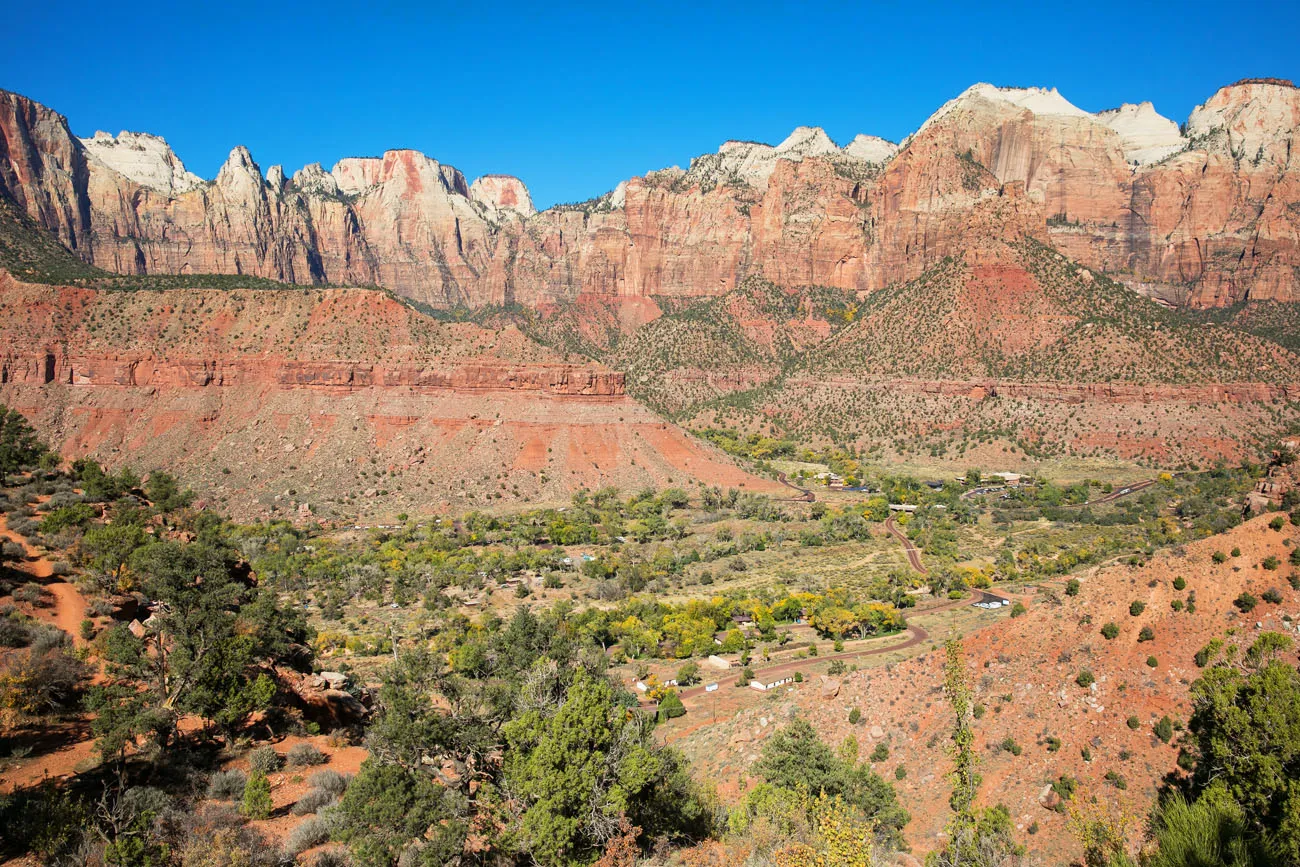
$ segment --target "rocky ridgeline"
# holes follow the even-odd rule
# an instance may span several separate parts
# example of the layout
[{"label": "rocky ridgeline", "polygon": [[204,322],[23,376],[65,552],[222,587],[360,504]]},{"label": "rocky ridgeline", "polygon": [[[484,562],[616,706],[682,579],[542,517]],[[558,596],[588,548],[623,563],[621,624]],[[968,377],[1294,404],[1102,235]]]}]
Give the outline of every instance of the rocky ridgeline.
[{"label": "rocky ridgeline", "polygon": [[459,171],[413,150],[394,150],[376,158],[346,158],[328,171],[315,163],[289,175],[276,165],[264,173],[245,148],[236,148],[213,182],[197,180],[159,137],[130,133],[76,139],[61,115],[13,93],[0,94],[0,187],[86,261],[122,273],[238,273],[302,283],[376,284],[437,307],[518,303],[538,307],[592,295],[619,298],[721,294],[754,273],[786,285],[819,284],[867,292],[915,276],[946,256],[969,248],[976,205],[1015,185],[1029,202],[1028,227],[1074,259],[1179,305],[1225,305],[1245,299],[1300,300],[1300,170],[1294,160],[1300,91],[1284,81],[1251,79],[1223,88],[1192,113],[1183,132],[1146,102],[1089,115],[1052,90],[974,86],[946,104],[899,146],[865,135],[840,148],[819,128],[800,127],[778,146],[733,141],[681,168],[651,172],[583,205],[535,211],[526,187],[516,178],[492,174],[469,183]]}]

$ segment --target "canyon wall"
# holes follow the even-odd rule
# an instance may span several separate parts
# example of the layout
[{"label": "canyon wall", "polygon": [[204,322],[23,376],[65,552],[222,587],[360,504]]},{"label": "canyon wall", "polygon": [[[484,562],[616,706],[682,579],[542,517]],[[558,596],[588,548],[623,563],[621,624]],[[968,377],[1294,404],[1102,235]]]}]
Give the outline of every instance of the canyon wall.
[{"label": "canyon wall", "polygon": [[59,114],[14,94],[0,93],[0,185],[28,213],[88,262],[122,273],[221,273],[258,275],[296,283],[380,285],[434,307],[518,304],[539,308],[588,296],[623,297],[719,295],[753,274],[784,284],[821,284],[866,292],[914,277],[944,257],[966,249],[971,232],[1005,229],[970,224],[978,202],[1022,188],[1032,209],[1012,230],[1040,236],[1073,258],[1173,304],[1211,307],[1249,299],[1300,300],[1300,173],[1296,153],[1300,92],[1286,81],[1252,80],[1223,88],[1193,112],[1183,130],[1145,103],[1089,115],[1053,91],[974,86],[942,107],[899,147],[865,135],[840,149],[818,128],[800,128],[778,146],[733,141],[681,168],[650,172],[584,204],[535,212],[526,187],[514,177],[489,175],[470,183],[458,170],[411,150],[390,151],[378,158],[346,158],[328,172],[314,163],[288,176],[278,165],[263,172],[245,148],[235,148],[212,183],[193,177],[160,138],[129,133],[77,139]]},{"label": "canyon wall", "polygon": [[615,486],[625,490],[704,483],[779,493],[781,486],[746,473],[715,449],[692,439],[624,394],[624,374],[596,364],[571,362],[510,327],[489,330],[468,323],[438,323],[379,291],[352,289],[106,291],[25,284],[0,271],[0,402],[27,415],[45,438],[68,457],[93,456],[111,465],[181,472],[203,497],[239,519],[284,515],[300,519],[470,508],[517,501],[563,503],[576,489]]}]

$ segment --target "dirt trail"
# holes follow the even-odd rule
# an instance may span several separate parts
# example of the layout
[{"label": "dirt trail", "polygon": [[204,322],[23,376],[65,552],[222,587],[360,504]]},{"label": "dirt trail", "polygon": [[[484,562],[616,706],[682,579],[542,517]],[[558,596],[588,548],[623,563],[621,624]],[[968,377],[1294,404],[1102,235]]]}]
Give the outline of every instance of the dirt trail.
[{"label": "dirt trail", "polygon": [[53,601],[51,608],[39,607],[34,612],[37,617],[48,620],[71,636],[76,644],[82,643],[79,635],[80,625],[86,616],[87,604],[85,598],[74,585],[54,575],[53,563],[25,540],[22,536],[8,528],[6,518],[0,515],[0,536],[6,541],[21,545],[25,552],[25,559],[12,564],[12,568],[29,575],[43,585],[50,594]]}]

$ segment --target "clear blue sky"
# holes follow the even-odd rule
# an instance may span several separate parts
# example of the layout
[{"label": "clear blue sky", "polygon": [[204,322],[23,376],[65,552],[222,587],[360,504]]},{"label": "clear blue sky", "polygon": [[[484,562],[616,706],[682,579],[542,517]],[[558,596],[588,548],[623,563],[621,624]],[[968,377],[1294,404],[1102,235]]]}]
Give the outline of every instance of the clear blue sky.
[{"label": "clear blue sky", "polygon": [[977,80],[1005,86],[1055,86],[1076,105],[1092,111],[1147,99],[1162,113],[1180,122],[1220,86],[1246,76],[1300,77],[1296,0],[1260,0],[1237,12],[1219,2],[966,3],[962,2],[763,3],[369,3],[119,2],[13,3],[5,15],[6,47],[0,55],[0,86],[26,94],[64,113],[78,135],[126,129],[164,135],[192,171],[211,179],[233,145],[246,144],[264,171],[278,162],[291,172],[305,163],[412,147],[461,169],[470,179],[488,172],[521,176],[541,206],[597,196],[624,178],[688,160],[732,138],[779,142],[795,125],[821,125],[841,145],[861,131],[899,140],[941,104]]}]

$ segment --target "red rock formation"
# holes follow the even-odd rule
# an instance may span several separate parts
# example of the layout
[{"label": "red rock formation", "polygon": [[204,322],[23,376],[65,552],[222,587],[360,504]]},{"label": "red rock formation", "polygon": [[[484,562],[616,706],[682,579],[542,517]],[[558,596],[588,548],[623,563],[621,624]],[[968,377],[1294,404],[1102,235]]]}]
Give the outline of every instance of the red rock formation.
[{"label": "red rock formation", "polygon": [[[819,283],[865,292],[916,276],[937,261],[970,246],[974,205],[1014,187],[1025,194],[1014,223],[977,230],[1038,234],[1076,260],[1181,304],[1212,305],[1251,299],[1300,300],[1300,169],[1293,156],[1300,119],[1300,91],[1283,81],[1249,80],[1222,89],[1192,114],[1185,139],[1146,103],[1089,116],[1052,91],[1004,90],[979,84],[943,107],[895,153],[886,142],[857,142],[840,151],[819,130],[801,129],[776,148],[737,142],[696,160],[690,169],[653,172],[585,205],[533,213],[526,189],[517,179],[489,175],[470,185],[458,171],[413,151],[390,151],[381,158],[344,159],[329,174],[312,165],[288,178],[275,166],[265,177],[246,150],[238,147],[210,185],[150,188],[125,177],[71,136],[61,116],[11,93],[0,100],[0,183],[32,216],[89,261],[113,270],[136,273],[220,272],[260,275],[298,283],[375,283],[434,306],[522,304],[539,308],[589,295],[624,298],[721,294],[752,273],[785,284]],[[174,175],[179,162],[164,149],[156,171],[132,164],[139,178]]]},{"label": "red rock formation", "polygon": [[571,363],[510,327],[490,330],[466,323],[438,323],[379,291],[353,289],[108,291],[24,284],[0,270],[0,401],[28,415],[46,437],[68,456],[92,455],[113,464],[172,468],[237,517],[283,514],[296,518],[476,507],[507,497],[540,502],[563,502],[577,487],[642,487],[702,482],[779,492],[780,486],[742,471],[718,451],[692,440],[625,395],[623,374],[598,365]]}]

